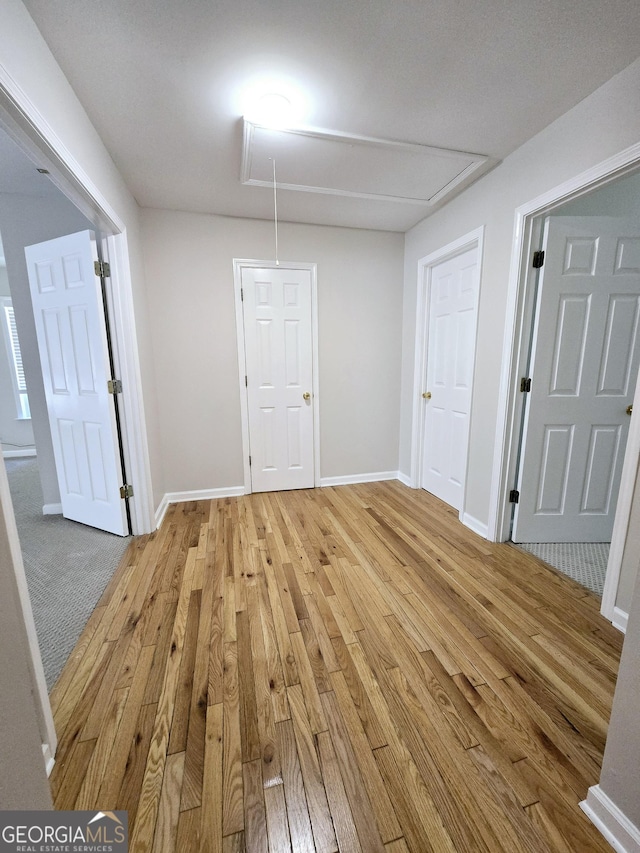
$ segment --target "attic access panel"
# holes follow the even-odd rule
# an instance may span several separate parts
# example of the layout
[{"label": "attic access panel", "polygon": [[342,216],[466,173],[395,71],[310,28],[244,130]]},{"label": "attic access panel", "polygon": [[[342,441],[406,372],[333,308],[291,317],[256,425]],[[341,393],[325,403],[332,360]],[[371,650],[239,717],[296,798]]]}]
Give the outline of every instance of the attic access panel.
[{"label": "attic access panel", "polygon": [[343,134],[315,129],[275,130],[245,120],[241,181],[248,186],[273,186],[273,158],[277,163],[277,185],[283,189],[410,203],[432,205],[450,195],[462,183],[478,177],[491,165],[488,156],[441,148]]}]

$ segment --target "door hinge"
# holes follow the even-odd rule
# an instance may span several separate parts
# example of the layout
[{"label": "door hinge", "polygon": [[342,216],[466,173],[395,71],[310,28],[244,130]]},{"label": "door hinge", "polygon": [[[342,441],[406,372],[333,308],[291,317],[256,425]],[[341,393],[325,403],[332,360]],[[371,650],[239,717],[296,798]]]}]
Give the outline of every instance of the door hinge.
[{"label": "door hinge", "polygon": [[519,503],[519,491],[514,489],[510,491],[509,498],[509,502],[515,504]]},{"label": "door hinge", "polygon": [[542,267],[544,263],[545,252],[542,250],[538,250],[533,253],[533,262],[532,264],[533,268],[538,269]]},{"label": "door hinge", "polygon": [[248,387],[248,378],[246,374],[245,377],[245,387]]},{"label": "door hinge", "polygon": [[250,468],[252,464],[252,458],[250,454],[249,456],[249,464]]},{"label": "door hinge", "polygon": [[112,379],[107,381],[108,393],[114,395],[122,393],[122,381],[117,379]]},{"label": "door hinge", "polygon": [[110,277],[110,266],[108,262],[98,260],[94,262],[94,267],[95,275],[102,278],[106,278]]},{"label": "door hinge", "polygon": [[531,391],[531,378],[527,378],[523,377],[520,384],[520,392],[527,393]]},{"label": "door hinge", "polygon": [[133,497],[134,493],[133,486],[128,484],[126,484],[120,487],[120,497],[123,499]]},{"label": "door hinge", "polygon": [[242,287],[241,289],[241,300],[243,303],[244,299],[244,292]]}]

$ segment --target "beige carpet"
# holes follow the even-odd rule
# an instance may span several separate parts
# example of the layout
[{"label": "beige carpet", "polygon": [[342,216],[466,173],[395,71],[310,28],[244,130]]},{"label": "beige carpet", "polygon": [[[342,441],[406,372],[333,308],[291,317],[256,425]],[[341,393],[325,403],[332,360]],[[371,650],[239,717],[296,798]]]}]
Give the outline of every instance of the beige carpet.
[{"label": "beige carpet", "polygon": [[36,458],[5,459],[38,639],[48,687],[53,686],[91,613],[130,542],[130,537],[119,537],[55,516],[42,516],[43,501]]}]

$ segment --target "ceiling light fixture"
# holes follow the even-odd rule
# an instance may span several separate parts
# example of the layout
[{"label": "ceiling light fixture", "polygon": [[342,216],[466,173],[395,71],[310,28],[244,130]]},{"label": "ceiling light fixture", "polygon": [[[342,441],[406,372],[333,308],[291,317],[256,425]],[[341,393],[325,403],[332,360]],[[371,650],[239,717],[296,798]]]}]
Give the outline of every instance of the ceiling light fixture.
[{"label": "ceiling light fixture", "polygon": [[299,127],[306,122],[309,109],[308,99],[295,82],[288,78],[257,78],[245,87],[239,99],[239,105],[246,120],[266,128],[282,130]]},{"label": "ceiling light fixture", "polygon": [[276,129],[283,129],[290,126],[293,113],[293,107],[290,100],[285,95],[275,92],[270,92],[261,96],[256,105],[254,112],[254,121],[266,127]]}]

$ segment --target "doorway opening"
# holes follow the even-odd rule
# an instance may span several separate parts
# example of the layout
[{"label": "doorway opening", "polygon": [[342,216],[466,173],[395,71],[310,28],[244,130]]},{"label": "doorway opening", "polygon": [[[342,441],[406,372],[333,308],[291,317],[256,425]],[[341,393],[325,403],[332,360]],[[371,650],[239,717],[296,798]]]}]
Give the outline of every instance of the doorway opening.
[{"label": "doorway opening", "polygon": [[[19,153],[25,165],[20,174],[40,175],[41,187],[55,188],[68,204],[76,209],[77,217],[82,220],[80,227],[89,227],[103,234],[102,250],[111,267],[110,311],[114,319],[114,351],[123,387],[123,434],[124,450],[136,489],[132,504],[132,523],[134,533],[146,533],[154,529],[148,453],[141,393],[126,232],[124,225],[53,133],[20,90],[15,90],[5,81],[0,87],[0,135],[11,143]],[[57,741],[27,583],[16,529],[13,523],[12,501],[4,466],[0,466],[0,492],[3,506],[9,507],[9,546],[13,555],[12,566],[29,648],[33,678],[32,690],[37,699],[40,730],[47,769],[51,769]],[[44,190],[40,189],[31,194],[31,201],[35,201]],[[79,230],[77,223],[71,230]]]},{"label": "doorway opening", "polygon": [[[540,250],[545,220],[550,216],[595,216],[599,214],[630,213],[638,178],[634,177],[640,164],[640,145],[636,145],[597,167],[519,208],[516,212],[515,233],[503,360],[501,403],[504,419],[497,434],[489,531],[490,538],[504,542],[511,537],[511,525],[514,512],[513,491],[517,492],[518,455],[527,390],[521,391],[522,380],[533,379],[528,370],[535,330],[531,322],[538,297],[537,286],[538,270],[533,267],[533,254]],[[636,419],[630,418],[626,453],[618,455],[621,466],[617,505],[612,495],[611,502],[615,507],[610,549],[602,600],[601,612],[615,624],[615,602],[635,483],[640,442],[640,432]],[[629,380],[629,394],[632,405],[637,394],[637,383]],[[602,495],[604,478],[600,474],[591,479]],[[616,212],[611,207],[615,200],[619,204]],[[609,204],[608,210],[602,209],[605,202]],[[553,339],[548,345],[553,352]]]},{"label": "doorway opening", "polygon": [[462,237],[419,261],[416,318],[416,338],[411,477],[414,486],[424,488],[458,510],[461,521],[476,532],[486,536],[486,527],[465,511],[466,479],[475,359],[476,337],[484,227]]}]

